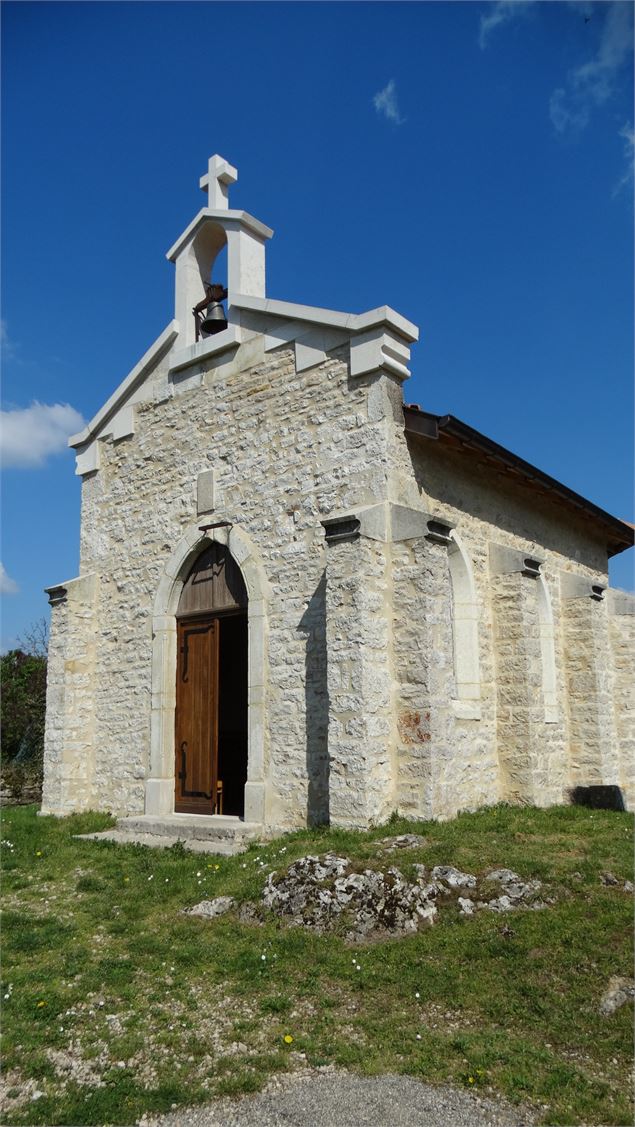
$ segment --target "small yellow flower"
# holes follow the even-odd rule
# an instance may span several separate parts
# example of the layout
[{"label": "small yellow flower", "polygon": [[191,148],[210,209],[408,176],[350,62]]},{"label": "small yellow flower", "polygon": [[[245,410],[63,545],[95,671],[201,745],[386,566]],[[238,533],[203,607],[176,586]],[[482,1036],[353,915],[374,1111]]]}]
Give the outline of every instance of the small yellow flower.
[{"label": "small yellow flower", "polygon": [[468,1078],[468,1082],[471,1084],[475,1083],[474,1082],[474,1077],[470,1076]]},{"label": "small yellow flower", "polygon": [[124,882],[129,882],[130,877],[126,876],[122,879],[124,879]]},{"label": "small yellow flower", "polygon": [[292,1043],[294,1039],[292,1035],[288,1034],[286,1034],[283,1039],[286,1044],[290,1044]]},{"label": "small yellow flower", "polygon": [[38,850],[37,852],[36,850],[36,856],[42,856],[42,851]]},{"label": "small yellow flower", "polygon": [[220,869],[220,865],[217,864],[213,866],[215,870],[219,870]]},{"label": "small yellow flower", "polygon": [[47,1002],[43,1000],[39,1000],[37,1004],[37,1008],[41,1008],[47,1005]]}]

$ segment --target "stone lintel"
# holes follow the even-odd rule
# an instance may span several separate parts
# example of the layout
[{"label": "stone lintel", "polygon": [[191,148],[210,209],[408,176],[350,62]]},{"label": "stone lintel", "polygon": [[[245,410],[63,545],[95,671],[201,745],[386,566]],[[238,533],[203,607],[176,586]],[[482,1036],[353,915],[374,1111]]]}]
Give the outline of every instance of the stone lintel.
[{"label": "stone lintel", "polygon": [[321,522],[325,530],[325,539],[327,544],[332,544],[344,541],[350,541],[358,539],[360,535],[360,521],[354,515],[346,517],[327,518]]},{"label": "stone lintel", "polygon": [[407,366],[410,354],[409,346],[401,338],[380,326],[369,331],[351,338],[350,365],[351,378],[369,375],[382,370],[388,372],[403,381],[411,375]]},{"label": "stone lintel", "polygon": [[544,561],[521,550],[497,544],[490,544],[489,548],[491,573],[493,576],[517,573],[533,578],[538,578],[540,574],[540,568]]},{"label": "stone lintel", "polygon": [[48,601],[51,606],[55,606],[65,602],[67,598],[67,588],[62,585],[58,585],[43,589],[48,596]]},{"label": "stone lintel", "polygon": [[570,573],[561,573],[560,583],[561,593],[561,597],[566,600],[577,599],[590,598],[595,601],[603,601],[606,588],[604,585],[594,583],[587,577]]},{"label": "stone lintel", "polygon": [[426,538],[434,542],[440,543],[448,547],[452,546],[454,542],[451,537],[451,533],[454,526],[447,521],[437,518],[430,518],[427,522]]},{"label": "stone lintel", "polygon": [[231,223],[236,227],[246,231],[263,241],[271,238],[275,232],[268,226],[245,211],[225,208],[203,208],[197,214],[182,234],[167,252],[166,257],[169,261],[174,261],[206,223],[214,222],[223,227],[227,227]]},{"label": "stone lintel", "polygon": [[428,533],[430,514],[424,511],[412,509],[410,507],[389,503],[391,542],[397,542],[425,537]]},{"label": "stone lintel", "polygon": [[90,573],[83,576],[76,577],[61,584],[55,585],[44,589],[49,598],[49,605],[54,606],[67,601],[87,605],[93,602],[96,593],[97,577],[96,573]]},{"label": "stone lintel", "polygon": [[[342,539],[355,539],[359,536],[386,543],[425,538],[437,539],[446,544],[452,543],[449,537],[452,526],[449,522],[432,520],[428,512],[388,502],[381,502],[375,505],[360,508],[352,512],[332,516],[322,521],[327,542],[332,543]],[[434,525],[432,533],[429,528]]]}]

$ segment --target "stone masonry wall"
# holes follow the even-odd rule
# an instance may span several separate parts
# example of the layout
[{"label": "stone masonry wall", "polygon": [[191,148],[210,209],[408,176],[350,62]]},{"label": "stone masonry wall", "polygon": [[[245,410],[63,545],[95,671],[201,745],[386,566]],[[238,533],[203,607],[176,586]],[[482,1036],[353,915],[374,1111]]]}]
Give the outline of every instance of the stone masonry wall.
[{"label": "stone masonry wall", "polygon": [[59,600],[53,607],[49,645],[44,772],[42,800],[42,813],[64,814],[95,807],[97,800],[94,788],[95,764],[94,720],[94,676],[96,652],[95,612],[97,603],[98,581],[96,575],[87,575],[65,584]]},{"label": "stone masonry wall", "polygon": [[370,539],[362,538],[329,544],[326,575],[326,629],[329,708],[328,745],[330,765],[329,790],[329,815],[334,824],[360,828],[386,820],[394,808],[393,714],[390,605],[392,596],[389,573],[387,545]]},{"label": "stone masonry wall", "polygon": [[[579,646],[567,625],[571,602],[561,596],[562,576],[576,576],[587,584],[607,585],[605,554],[600,538],[595,539],[588,523],[542,499],[540,505],[530,491],[508,482],[486,465],[477,465],[474,455],[444,449],[435,441],[409,440],[409,454],[419,490],[419,502],[431,515],[453,524],[472,563],[478,607],[481,690],[480,718],[466,720],[448,710],[445,737],[429,752],[431,763],[446,756],[445,748],[452,748],[450,773],[458,784],[437,801],[437,816],[515,796],[544,805],[565,800],[572,782],[574,747],[578,747],[571,725],[571,679]],[[536,581],[520,575],[497,576],[491,572],[489,545],[498,543],[543,561],[540,570],[553,621],[539,621]],[[595,604],[588,598],[587,618],[580,636],[580,652],[597,650],[597,661],[610,673],[611,663],[607,639],[595,633],[588,613]],[[582,712],[604,726],[607,741],[615,746],[615,722],[605,715],[606,696],[601,695],[599,710],[591,703]],[[552,645],[552,690],[549,704],[545,696],[545,650]],[[412,707],[412,674],[408,674],[400,694],[400,708]],[[420,623],[427,619],[423,606],[417,618],[404,612],[403,618]],[[589,759],[604,755],[594,743]],[[580,733],[583,716],[579,711],[576,722]],[[432,591],[441,581],[429,579]],[[511,787],[510,766],[517,781]],[[449,678],[445,695],[452,692]],[[436,694],[437,712],[442,695]]]},{"label": "stone masonry wall", "polygon": [[539,803],[546,784],[545,771],[541,759],[544,713],[539,619],[536,598],[536,580],[517,572],[492,577],[492,594],[494,607],[497,702],[497,740],[501,773],[501,795],[505,800]]},{"label": "stone masonry wall", "polygon": [[196,491],[198,474],[213,467],[216,477],[215,519],[226,519],[241,527],[256,546],[272,592],[268,607],[269,662],[267,671],[265,748],[268,822],[280,827],[324,820],[328,812],[325,551],[322,516],[385,496],[388,456],[384,377],[348,378],[348,349],[342,348],[321,365],[297,374],[291,348],[265,354],[256,341],[244,346],[232,363],[222,362],[174,381],[174,397],[137,406],[135,436],[115,443],[102,442],[101,470],[85,479],[83,489],[81,570],[101,575],[94,689],[95,743],[99,750],[92,783],[98,806],[121,814],[142,812],[148,757],[153,599],[165,564],[176,542],[197,522]]},{"label": "stone masonry wall", "polygon": [[[511,796],[544,804],[561,801],[580,772],[581,755],[593,778],[618,774],[633,796],[632,738],[625,717],[629,692],[627,642],[635,618],[607,612],[606,603],[561,598],[562,575],[605,585],[606,571],[601,542],[585,522],[475,463],[474,456],[443,450],[438,442],[405,441],[399,382],[387,375],[350,379],[347,346],[334,351],[320,365],[297,374],[292,347],[266,353],[259,338],[241,346],[229,362],[224,356],[169,380],[165,356],[149,380],[155,396],[137,405],[135,435],[101,443],[101,468],[83,481],[80,579],[68,584],[67,602],[54,607],[50,662],[45,809],[56,814],[92,806],[121,814],[142,812],[149,764],[153,603],[168,560],[182,536],[209,520],[228,520],[248,537],[267,581],[268,660],[264,669],[266,822],[270,830],[329,820],[354,826],[385,819],[394,808],[416,817],[445,817]],[[480,682],[475,699],[459,700],[453,653],[452,585],[447,546],[422,535],[326,545],[321,519],[391,500],[455,525],[474,575]],[[553,621],[544,622],[534,579],[493,575],[488,552],[492,542],[538,557]],[[205,517],[197,508],[197,478],[212,468],[215,498]],[[545,653],[554,646],[548,703]],[[591,680],[582,668],[589,647],[595,654]],[[510,630],[519,649],[509,665]]]},{"label": "stone masonry wall", "polygon": [[416,817],[449,816],[461,807],[496,800],[498,794],[497,771],[492,755],[494,747],[483,739],[486,728],[469,720],[458,720],[452,708],[457,695],[453,656],[452,599],[447,547],[426,538],[393,543],[395,673],[397,684],[397,719],[398,741],[397,804],[399,810]]},{"label": "stone masonry wall", "polygon": [[612,697],[613,682],[609,641],[607,603],[586,597],[566,598],[563,611],[569,750],[569,781],[571,786],[601,784],[619,784],[619,758]]},{"label": "stone masonry wall", "polygon": [[609,630],[609,641],[611,652],[611,663],[613,674],[612,693],[618,749],[619,778],[630,808],[635,808],[635,595],[617,590],[608,592]]}]

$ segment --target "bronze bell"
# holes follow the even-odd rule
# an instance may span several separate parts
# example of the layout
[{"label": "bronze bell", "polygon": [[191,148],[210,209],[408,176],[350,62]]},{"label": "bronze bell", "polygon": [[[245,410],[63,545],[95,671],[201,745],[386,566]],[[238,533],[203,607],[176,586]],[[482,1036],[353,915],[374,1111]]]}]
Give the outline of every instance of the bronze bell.
[{"label": "bronze bell", "polygon": [[[206,296],[193,309],[195,324],[195,338],[198,342],[201,331],[207,335],[217,334],[227,328],[227,319],[221,302],[228,297],[228,291],[224,286],[214,283],[204,282]],[[201,316],[205,310],[204,317]]]},{"label": "bronze bell", "polygon": [[227,328],[227,321],[224,309],[221,303],[217,301],[212,301],[207,307],[206,313],[200,326],[202,332],[209,335],[218,333]]}]

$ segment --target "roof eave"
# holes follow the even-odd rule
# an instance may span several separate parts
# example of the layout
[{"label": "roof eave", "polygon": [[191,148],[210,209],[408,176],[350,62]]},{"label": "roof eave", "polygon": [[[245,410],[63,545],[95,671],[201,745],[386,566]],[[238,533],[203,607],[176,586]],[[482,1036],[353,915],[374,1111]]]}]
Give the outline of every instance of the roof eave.
[{"label": "roof eave", "polygon": [[404,407],[406,433],[419,437],[436,439],[447,436],[458,441],[467,449],[476,449],[504,465],[529,487],[549,492],[568,506],[591,516],[607,533],[607,551],[609,556],[614,556],[635,544],[635,529],[628,523],[612,515],[557,480],[513,453],[452,415],[437,416],[423,411],[414,404]]}]

